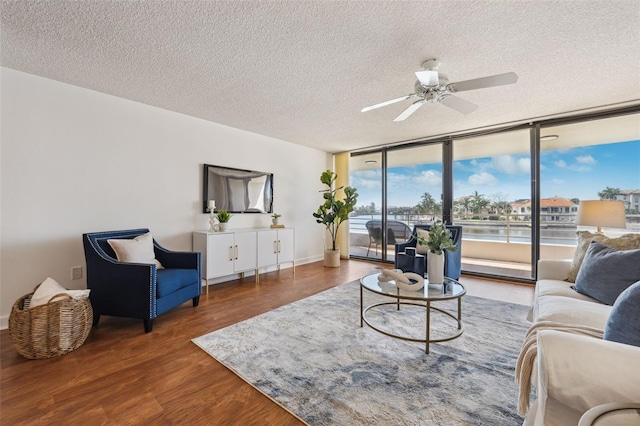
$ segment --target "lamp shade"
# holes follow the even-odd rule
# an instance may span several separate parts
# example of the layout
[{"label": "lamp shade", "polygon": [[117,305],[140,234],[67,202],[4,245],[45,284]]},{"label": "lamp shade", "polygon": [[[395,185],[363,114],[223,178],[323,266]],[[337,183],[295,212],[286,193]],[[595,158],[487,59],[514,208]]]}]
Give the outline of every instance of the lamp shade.
[{"label": "lamp shade", "polygon": [[601,200],[590,200],[586,201],[581,201],[579,205],[576,220],[577,225],[584,226],[596,226],[599,233],[601,232],[601,227],[612,228],[626,228],[626,223],[625,206],[623,201]]}]

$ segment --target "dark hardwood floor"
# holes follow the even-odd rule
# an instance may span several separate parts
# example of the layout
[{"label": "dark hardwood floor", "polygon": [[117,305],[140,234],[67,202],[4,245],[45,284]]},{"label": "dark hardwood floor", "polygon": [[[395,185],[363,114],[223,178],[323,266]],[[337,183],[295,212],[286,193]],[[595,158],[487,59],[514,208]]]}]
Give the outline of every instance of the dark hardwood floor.
[{"label": "dark hardwood floor", "polygon": [[[341,268],[324,268],[321,262],[298,266],[294,276],[291,268],[262,274],[257,285],[252,277],[211,286],[207,297],[204,293],[197,309],[188,302],[156,319],[152,333],[144,334],[142,321],[104,316],[98,327],[93,329],[82,347],[64,356],[43,360],[27,360],[19,355],[12,344],[7,330],[0,331],[0,425],[229,425],[300,425],[300,421],[216,361],[192,343],[191,339],[374,272],[383,265],[364,261],[342,261]],[[460,280],[467,288],[468,294],[525,304],[531,302],[533,287],[466,277]]]}]

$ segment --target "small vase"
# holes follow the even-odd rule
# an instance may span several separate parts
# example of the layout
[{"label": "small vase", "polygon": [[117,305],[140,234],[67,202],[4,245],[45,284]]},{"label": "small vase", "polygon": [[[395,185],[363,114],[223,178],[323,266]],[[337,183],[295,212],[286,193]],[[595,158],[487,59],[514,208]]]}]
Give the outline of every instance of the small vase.
[{"label": "small vase", "polygon": [[428,280],[430,284],[442,284],[444,281],[444,253],[438,254],[432,252],[428,252],[427,257],[427,274]]},{"label": "small vase", "polygon": [[227,225],[229,224],[225,223],[219,223],[219,230],[222,231],[226,231],[227,229]]},{"label": "small vase", "polygon": [[329,249],[325,249],[324,254],[324,266],[327,267],[339,267],[340,265],[340,249],[339,247],[335,250]]}]

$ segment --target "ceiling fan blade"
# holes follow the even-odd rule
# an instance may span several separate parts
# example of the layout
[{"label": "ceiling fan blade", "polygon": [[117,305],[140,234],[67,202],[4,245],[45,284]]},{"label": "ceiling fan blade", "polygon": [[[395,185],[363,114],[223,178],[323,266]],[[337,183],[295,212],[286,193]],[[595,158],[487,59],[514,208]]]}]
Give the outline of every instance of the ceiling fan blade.
[{"label": "ceiling fan blade", "polygon": [[517,82],[518,78],[517,74],[513,72],[506,73],[458,82],[449,84],[446,88],[452,92],[457,92],[473,90],[504,85],[513,84]]},{"label": "ceiling fan blade", "polygon": [[423,86],[437,86],[439,83],[438,71],[432,70],[423,70],[421,71],[416,71],[415,74],[418,79]]},{"label": "ceiling fan blade", "polygon": [[366,107],[361,110],[361,112],[365,112],[382,107],[406,100],[416,96],[415,92],[414,94],[410,94],[402,97],[387,101],[370,106]]},{"label": "ceiling fan blade", "polygon": [[426,102],[424,99],[422,99],[415,102],[406,109],[399,115],[392,121],[403,121],[409,117]]},{"label": "ceiling fan blade", "polygon": [[448,95],[441,98],[440,103],[459,112],[463,114],[468,114],[476,110],[478,106],[470,102],[458,97],[452,95]]}]

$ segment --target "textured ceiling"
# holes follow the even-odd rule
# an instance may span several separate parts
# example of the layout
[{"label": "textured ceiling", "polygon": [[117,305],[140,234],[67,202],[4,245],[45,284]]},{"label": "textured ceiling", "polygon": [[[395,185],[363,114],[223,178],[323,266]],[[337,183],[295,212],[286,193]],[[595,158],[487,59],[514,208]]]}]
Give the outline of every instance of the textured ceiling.
[{"label": "textured ceiling", "polygon": [[[273,2],[261,1],[21,1],[1,1],[1,62],[3,66],[299,144],[334,152],[352,150],[608,105],[640,103],[640,1],[312,1]],[[424,60],[434,57],[443,62],[439,70],[453,82],[512,71],[519,75],[518,84],[461,93],[461,97],[481,107],[466,116],[439,104],[426,104],[404,123],[391,120],[412,102],[406,101],[362,114],[362,107],[412,93],[416,72]]]}]

